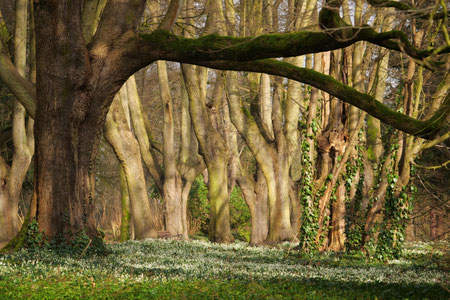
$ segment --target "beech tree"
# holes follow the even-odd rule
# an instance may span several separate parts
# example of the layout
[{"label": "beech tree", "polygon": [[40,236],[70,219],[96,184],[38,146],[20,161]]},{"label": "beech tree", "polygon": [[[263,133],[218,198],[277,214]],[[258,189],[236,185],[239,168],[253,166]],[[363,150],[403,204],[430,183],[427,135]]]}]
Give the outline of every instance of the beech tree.
[{"label": "beech tree", "polygon": [[[352,26],[338,16],[343,0],[326,0],[319,13],[320,30],[262,34],[257,36],[237,37],[210,34],[200,37],[186,38],[170,32],[179,16],[183,4],[183,0],[172,0],[157,29],[151,32],[140,32],[140,23],[147,0],[135,0],[107,1],[92,39],[88,44],[82,30],[88,5],[98,1],[88,0],[33,0],[36,38],[36,64],[37,76],[36,85],[21,75],[4,49],[0,53],[0,78],[10,89],[35,121],[34,132],[36,141],[35,194],[28,220],[36,219],[40,230],[50,239],[61,236],[70,241],[83,232],[93,239],[98,236],[93,215],[94,183],[92,171],[107,114],[115,95],[128,78],[141,68],[159,60],[175,61],[224,70],[230,70],[265,73],[284,77],[308,84],[357,107],[385,123],[407,133],[427,139],[433,139],[448,131],[448,117],[450,109],[450,94],[446,96],[440,107],[429,119],[422,121],[391,109],[372,96],[335,80],[331,77],[307,68],[299,67],[284,61],[269,59],[277,57],[292,57],[344,48],[360,41],[378,45],[389,50],[403,52],[430,69],[447,68],[450,45],[448,39],[433,48],[421,49],[416,48],[405,33],[397,30],[378,32],[369,26]],[[396,6],[394,1],[369,1],[373,6]],[[433,18],[447,18],[446,7],[441,7]],[[425,12],[418,17],[429,17]]]}]

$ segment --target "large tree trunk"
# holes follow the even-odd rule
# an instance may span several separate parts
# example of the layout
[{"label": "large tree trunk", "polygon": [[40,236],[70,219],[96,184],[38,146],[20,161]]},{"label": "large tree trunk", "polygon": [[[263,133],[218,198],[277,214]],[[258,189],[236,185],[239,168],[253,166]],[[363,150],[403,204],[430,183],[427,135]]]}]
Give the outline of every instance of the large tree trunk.
[{"label": "large tree trunk", "polygon": [[[88,52],[81,30],[81,1],[47,1],[35,2],[36,30],[37,92],[35,122],[36,154],[36,218],[40,229],[50,239],[61,236],[70,241],[83,231],[93,239],[98,236],[95,224],[93,202],[95,181],[93,176],[94,160],[97,154],[98,146],[103,130],[103,126],[109,106],[128,75],[123,75],[133,73],[120,63],[121,49],[112,47],[112,37],[117,37],[136,26],[137,21],[128,21],[114,20],[122,25],[112,27],[107,24],[100,23],[101,38],[91,45],[91,53]],[[118,9],[124,9],[131,14],[141,15],[143,5],[133,7],[123,6],[121,1],[108,6],[108,10],[103,12],[104,18]]]},{"label": "large tree trunk", "polygon": [[[84,230],[92,237],[97,235],[95,226],[93,200],[94,179],[92,172],[92,164],[99,140],[100,128],[96,128],[97,135],[71,122],[66,122],[72,116],[57,105],[57,99],[63,99],[67,101],[63,83],[55,80],[55,85],[59,85],[60,89],[54,86],[49,94],[41,93],[39,97],[52,99],[56,105],[38,108],[36,114],[36,152],[37,192],[38,196],[37,209],[37,219],[40,230],[45,231],[46,237],[53,238],[65,232],[68,238]],[[48,118],[51,114],[54,118]],[[95,124],[90,124],[95,128]]]},{"label": "large tree trunk", "polygon": [[[37,53],[37,102],[35,132],[36,141],[37,213],[39,228],[50,239],[63,233],[68,240],[84,230],[91,237],[97,237],[93,212],[93,179],[92,168],[102,130],[102,123],[80,107],[73,107],[93,96],[83,89],[89,68],[86,58],[87,53],[80,30],[80,10],[78,1],[74,1],[67,7],[60,5],[43,4],[36,9]],[[62,18],[68,22],[62,29],[58,23]],[[72,18],[66,15],[73,14]]]}]

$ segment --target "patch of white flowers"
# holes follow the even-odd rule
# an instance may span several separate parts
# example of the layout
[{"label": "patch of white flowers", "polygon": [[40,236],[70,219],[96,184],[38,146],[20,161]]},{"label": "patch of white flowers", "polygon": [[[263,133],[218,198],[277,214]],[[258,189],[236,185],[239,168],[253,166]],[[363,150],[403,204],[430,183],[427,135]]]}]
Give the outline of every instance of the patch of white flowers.
[{"label": "patch of white flowers", "polygon": [[[302,257],[301,253],[291,250],[291,245],[283,245],[278,248],[250,247],[243,243],[224,245],[198,241],[147,240],[145,241],[130,241],[125,243],[110,245],[111,252],[108,256],[70,257],[56,255],[50,251],[39,252],[34,259],[27,259],[27,252],[21,252],[10,255],[0,255],[0,280],[7,278],[14,279],[16,275],[27,276],[32,280],[39,280],[53,276],[66,277],[87,276],[95,278],[104,277],[113,277],[118,281],[125,281],[204,279],[212,278],[221,279],[252,280],[296,280],[319,279],[343,282],[366,283],[392,283],[425,284],[445,282],[447,274],[436,268],[414,265],[414,262],[403,259],[394,261],[387,265],[368,262],[367,265],[362,257],[356,261],[346,260],[331,254],[308,258]],[[429,251],[424,245],[422,251]]]}]

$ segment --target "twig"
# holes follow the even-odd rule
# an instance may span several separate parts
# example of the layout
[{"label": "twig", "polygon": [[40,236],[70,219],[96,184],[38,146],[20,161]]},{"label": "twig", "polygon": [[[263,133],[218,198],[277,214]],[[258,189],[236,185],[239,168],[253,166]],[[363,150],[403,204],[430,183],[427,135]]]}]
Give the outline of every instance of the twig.
[{"label": "twig", "polygon": [[90,239],[87,245],[84,250],[83,250],[81,254],[78,258],[78,259],[82,258],[82,257],[86,252],[92,241],[92,239]]}]

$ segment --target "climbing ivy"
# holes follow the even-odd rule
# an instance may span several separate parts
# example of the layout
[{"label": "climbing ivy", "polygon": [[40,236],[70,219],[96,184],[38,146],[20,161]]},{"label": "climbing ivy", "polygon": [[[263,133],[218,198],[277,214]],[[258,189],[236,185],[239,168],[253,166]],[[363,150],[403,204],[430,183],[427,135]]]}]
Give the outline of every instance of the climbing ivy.
[{"label": "climbing ivy", "polygon": [[302,211],[300,233],[300,247],[307,252],[314,252],[318,250],[318,246],[315,241],[317,237],[319,228],[318,224],[319,214],[319,210],[318,203],[315,199],[313,191],[313,173],[312,165],[309,154],[310,152],[310,144],[305,137],[301,145],[301,160],[302,164],[301,177],[300,199],[302,207]]},{"label": "climbing ivy", "polygon": [[[414,196],[417,189],[413,184],[409,188],[409,192],[407,186],[403,186],[400,192],[396,194],[396,187],[398,179],[398,174],[394,170],[396,154],[394,152],[392,163],[392,171],[387,174],[387,181],[388,185],[386,191],[383,212],[384,218],[381,226],[381,230],[378,239],[375,257],[380,260],[388,260],[400,257],[405,236],[405,231],[406,223],[409,218],[413,206]],[[414,175],[414,169],[411,174]],[[398,145],[395,151],[397,151]]]},{"label": "climbing ivy", "polygon": [[395,182],[399,179],[397,175],[389,175],[389,185],[386,194],[384,210],[384,218],[376,249],[375,257],[380,260],[387,260],[399,258],[402,252],[402,247],[404,243],[406,223],[409,218],[413,206],[414,196],[417,189],[413,184],[409,188],[409,192],[407,187],[403,186],[399,196],[395,196],[394,190]]},{"label": "climbing ivy", "polygon": [[[345,176],[344,180],[346,189],[346,211],[352,211],[352,215],[347,215],[346,222],[346,237],[345,246],[347,251],[358,250],[362,247],[364,235],[364,221],[361,209],[364,196],[365,169],[363,161],[362,150],[362,144],[358,144],[356,147],[357,155],[354,161],[348,161],[347,163]],[[353,185],[353,183],[358,173],[359,173],[359,177],[356,188],[356,192],[353,201],[350,197],[350,191]]]}]

